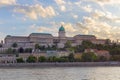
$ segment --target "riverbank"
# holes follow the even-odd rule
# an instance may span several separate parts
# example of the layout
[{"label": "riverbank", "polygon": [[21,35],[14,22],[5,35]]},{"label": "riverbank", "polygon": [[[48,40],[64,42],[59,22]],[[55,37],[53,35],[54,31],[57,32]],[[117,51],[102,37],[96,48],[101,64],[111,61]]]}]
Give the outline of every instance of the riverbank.
[{"label": "riverbank", "polygon": [[37,67],[95,67],[99,66],[97,67],[101,66],[99,67],[104,66],[120,66],[120,62],[65,62],[63,63],[12,63],[0,64],[0,68],[13,68],[11,67],[15,68],[26,67],[30,68],[28,67],[34,67],[32,68]]}]

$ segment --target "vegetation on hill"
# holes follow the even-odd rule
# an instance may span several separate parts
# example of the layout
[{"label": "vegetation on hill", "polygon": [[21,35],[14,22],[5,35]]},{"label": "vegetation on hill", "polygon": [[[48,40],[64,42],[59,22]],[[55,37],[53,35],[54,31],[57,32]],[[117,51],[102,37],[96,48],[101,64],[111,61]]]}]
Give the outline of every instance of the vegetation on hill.
[{"label": "vegetation on hill", "polygon": [[[40,51],[55,50],[59,51],[62,50],[71,52],[71,54],[67,57],[65,56],[64,58],[64,56],[59,58],[54,56],[52,57],[47,58],[43,56],[42,56],[37,59],[36,57],[32,56],[28,57],[27,62],[37,62],[35,61],[42,62],[48,62],[46,61],[51,62],[67,62],[82,61],[107,61],[107,59],[103,56],[97,57],[99,56],[97,56],[93,53],[84,53],[85,49],[90,49],[105,50],[109,51],[109,52],[111,56],[110,60],[115,61],[120,61],[120,45],[119,45],[115,43],[113,43],[111,44],[109,39],[107,39],[105,44],[93,44],[92,42],[88,41],[83,41],[81,45],[78,45],[73,47],[70,41],[68,41],[65,43],[65,47],[63,48],[59,48],[58,49],[57,44],[52,46],[49,46],[49,45],[46,47],[39,44],[35,44],[35,49],[34,47],[35,51],[34,49],[35,52]],[[17,43],[13,43],[11,46],[11,48],[9,48],[5,51],[0,53],[6,54],[4,53],[9,54],[16,54],[16,56],[19,57],[19,54],[17,53],[32,53],[33,51],[33,49],[31,48],[25,48],[25,49],[22,47],[18,48],[18,44]],[[74,57],[74,53],[83,53],[80,59],[75,59]],[[18,58],[17,61],[18,62],[25,62],[20,58]],[[1,49],[3,47],[1,46],[0,46]]]}]

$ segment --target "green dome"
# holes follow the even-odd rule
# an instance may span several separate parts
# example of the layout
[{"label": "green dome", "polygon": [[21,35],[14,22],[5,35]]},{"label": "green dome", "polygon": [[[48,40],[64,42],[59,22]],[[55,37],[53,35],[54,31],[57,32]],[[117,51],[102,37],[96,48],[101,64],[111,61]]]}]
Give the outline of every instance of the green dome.
[{"label": "green dome", "polygon": [[59,31],[65,31],[64,27],[62,25],[59,29]]}]

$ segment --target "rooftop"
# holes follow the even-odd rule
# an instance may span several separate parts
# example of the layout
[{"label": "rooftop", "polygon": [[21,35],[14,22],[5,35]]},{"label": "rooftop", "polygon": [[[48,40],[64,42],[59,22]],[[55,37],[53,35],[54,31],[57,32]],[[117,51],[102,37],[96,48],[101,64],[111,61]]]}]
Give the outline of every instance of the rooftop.
[{"label": "rooftop", "polygon": [[93,35],[79,35],[81,34],[75,36],[77,36],[88,37],[96,37]]},{"label": "rooftop", "polygon": [[49,33],[33,33],[29,34],[34,36],[35,34],[35,36],[38,35],[52,35]]}]

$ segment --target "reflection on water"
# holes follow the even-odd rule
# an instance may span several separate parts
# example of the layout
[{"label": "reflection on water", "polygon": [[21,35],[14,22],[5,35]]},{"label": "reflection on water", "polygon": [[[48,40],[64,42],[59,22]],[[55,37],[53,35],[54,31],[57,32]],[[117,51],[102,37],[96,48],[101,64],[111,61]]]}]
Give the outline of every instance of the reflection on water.
[{"label": "reflection on water", "polygon": [[35,68],[25,69],[27,68],[21,69],[0,69],[0,80],[120,80],[120,67],[56,67],[58,68],[52,67],[54,68]]}]

